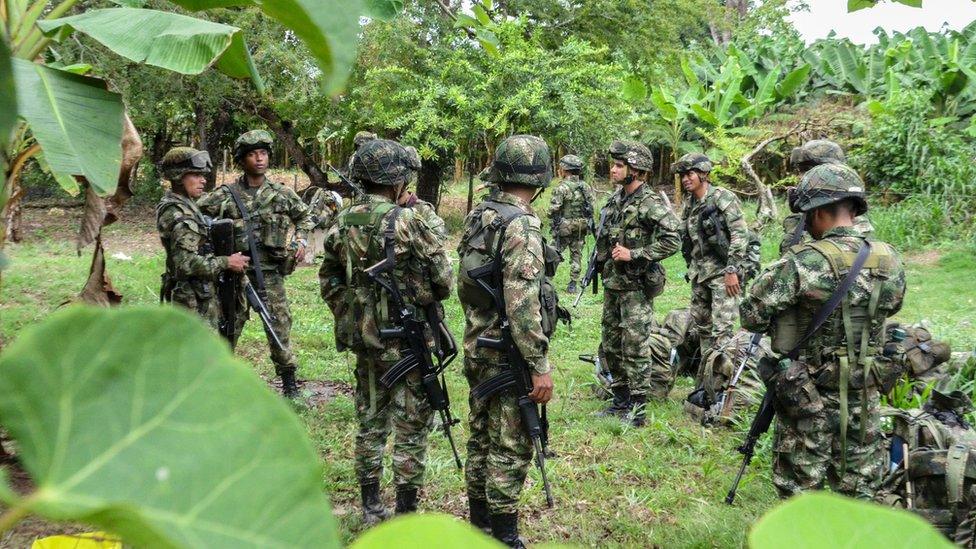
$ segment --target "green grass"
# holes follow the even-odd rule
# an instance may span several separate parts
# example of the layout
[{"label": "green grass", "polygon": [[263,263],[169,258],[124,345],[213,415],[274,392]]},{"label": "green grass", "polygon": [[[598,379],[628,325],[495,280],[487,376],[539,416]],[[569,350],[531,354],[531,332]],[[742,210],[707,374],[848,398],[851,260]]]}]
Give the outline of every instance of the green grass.
[{"label": "green grass", "polygon": [[[599,344],[601,295],[586,294],[571,326],[561,326],[552,342],[551,361],[555,368],[556,394],[550,408],[552,447],[560,456],[548,463],[556,501],[556,509],[546,509],[538,474],[533,468],[522,498],[523,534],[531,542],[549,541],[602,546],[726,547],[743,546],[750,526],[777,501],[769,479],[769,441],[764,439],[756,459],[744,479],[734,508],[722,502],[741,459],[734,451],[742,433],[720,428],[705,429],[682,413],[681,400],[691,389],[690,380],[680,380],[667,402],[650,405],[647,429],[635,430],[593,415],[603,404],[593,396],[591,367],[577,360],[577,354],[594,352]],[[0,297],[0,336],[9,342],[24,326],[40,321],[81,289],[90,262],[87,252],[80,257],[49,220],[24,243],[6,248],[13,265],[4,273]],[[971,321],[976,293],[971,287],[976,261],[970,252],[952,251],[909,263],[910,292],[899,319],[909,322],[930,319],[937,336],[950,338],[957,348],[976,345]],[[320,406],[300,412],[323,462],[323,487],[330,493],[345,540],[359,534],[358,493],[353,468],[355,417],[351,398],[342,394]],[[319,299],[316,268],[300,268],[287,282],[294,317],[293,344],[299,361],[301,378],[352,384],[352,357],[335,352],[330,312]],[[126,303],[155,303],[164,256],[153,239],[151,224],[144,219],[138,223],[113,226],[106,231],[108,271]],[[427,484],[421,509],[466,516],[463,475],[454,468],[447,443],[440,434],[432,434]],[[684,263],[677,256],[666,261],[669,285],[655,303],[659,320],[672,308],[687,306],[690,287],[683,281]],[[272,369],[262,331],[253,320],[241,340],[240,353],[263,376],[270,377]],[[459,359],[447,374],[455,416],[465,419],[467,413],[466,390]],[[463,319],[456,297],[447,301],[448,320],[459,340]],[[454,432],[463,454],[468,429],[464,421]],[[763,243],[767,260],[776,253],[773,235]],[[391,474],[387,468],[384,488],[387,501],[392,500]],[[565,288],[567,273],[564,265],[556,279],[557,287]],[[127,261],[110,258],[117,251],[133,257]]]}]

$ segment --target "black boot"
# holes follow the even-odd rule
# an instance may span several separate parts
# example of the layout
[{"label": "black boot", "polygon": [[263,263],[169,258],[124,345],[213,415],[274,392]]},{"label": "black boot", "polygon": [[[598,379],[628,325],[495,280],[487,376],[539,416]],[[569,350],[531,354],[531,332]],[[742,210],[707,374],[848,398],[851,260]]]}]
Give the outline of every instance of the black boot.
[{"label": "black boot", "polygon": [[398,486],[396,490],[396,501],[395,514],[401,514],[416,512],[418,500],[418,488],[411,486]]},{"label": "black boot", "polygon": [[631,425],[638,428],[645,426],[646,421],[645,419],[646,397],[642,395],[638,396],[633,396],[630,401],[631,403],[631,414],[629,418]]},{"label": "black boot", "polygon": [[525,545],[519,537],[518,532],[518,513],[508,513],[504,514],[490,514],[490,522],[493,536],[502,543],[509,547],[513,548],[524,549]]},{"label": "black boot", "polygon": [[631,407],[630,402],[631,399],[629,387],[625,386],[610,387],[613,394],[613,398],[610,406],[597,414],[602,417],[617,416],[622,416],[628,413]]},{"label": "black boot", "polygon": [[575,280],[571,281],[570,281],[567,287],[566,292],[570,294],[575,294],[577,291],[577,284]]},{"label": "black boot", "polygon": [[469,497],[469,519],[471,524],[486,534],[491,535],[492,531],[487,500],[473,498]]},{"label": "black boot", "polygon": [[391,517],[389,510],[384,507],[380,498],[379,482],[376,481],[365,484],[361,484],[361,494],[363,513],[363,523],[368,526],[372,526]]},{"label": "black boot", "polygon": [[300,397],[295,375],[295,370],[289,369],[287,370],[282,370],[280,376],[282,383],[282,393],[286,398],[293,399]]}]

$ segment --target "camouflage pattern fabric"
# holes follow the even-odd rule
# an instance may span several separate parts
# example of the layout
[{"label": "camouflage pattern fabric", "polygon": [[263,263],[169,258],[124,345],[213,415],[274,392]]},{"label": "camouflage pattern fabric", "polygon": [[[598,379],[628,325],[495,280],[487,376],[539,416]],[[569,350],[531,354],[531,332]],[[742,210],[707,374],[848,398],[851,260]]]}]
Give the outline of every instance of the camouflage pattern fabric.
[{"label": "camouflage pattern fabric", "polygon": [[601,346],[608,369],[613,377],[613,387],[629,387],[631,395],[660,399],[666,398],[674,382],[674,377],[668,360],[670,356],[660,357],[658,339],[653,337],[655,325],[652,300],[647,299],[642,291],[618,291],[606,290],[604,297],[602,324],[603,328]]},{"label": "camouflage pattern fabric", "polygon": [[[516,399],[509,393],[503,393],[483,403],[470,398],[469,428],[470,436],[467,446],[466,483],[469,497],[488,501],[491,514],[516,513],[518,500],[532,456],[532,446],[523,426]],[[501,247],[503,292],[514,340],[533,373],[541,375],[550,371],[547,355],[549,342],[542,329],[542,315],[539,297],[545,275],[541,223],[526,202],[511,194],[499,190],[491,196],[492,201],[516,206],[527,213],[512,220],[506,229]],[[505,362],[504,354],[497,350],[476,346],[478,336],[496,338],[500,336],[498,314],[493,305],[478,302],[475,297],[459,291],[459,296],[466,321],[463,340],[465,377],[472,388],[500,372]],[[464,235],[459,245],[459,253],[463,255],[474,243],[474,227],[487,227],[499,215],[495,210],[479,205],[466,218]]]},{"label": "camouflage pattern fabric", "polygon": [[579,281],[581,271],[583,250],[590,223],[595,202],[595,196],[588,184],[577,175],[569,175],[552,193],[548,214],[551,220],[560,219],[560,225],[556,230],[561,248],[559,252],[569,248],[571,269],[570,276],[570,281],[575,282]]},{"label": "camouflage pattern fabric", "polygon": [[303,193],[302,200],[308,205],[309,213],[312,217],[313,229],[324,229],[329,226],[339,208],[339,205],[332,191],[319,187],[311,187]]},{"label": "camouflage pattern fabric", "polygon": [[[723,276],[702,281],[692,283],[692,294],[690,306],[690,311],[693,321],[693,329],[699,341],[701,357],[707,357],[712,349],[723,347],[734,334],[739,315],[740,296],[728,296],[726,290]],[[696,378],[699,383],[707,373],[701,373]]]},{"label": "camouflage pattern fabric", "polygon": [[166,270],[164,277],[172,291],[171,300],[194,311],[216,329],[220,319],[220,310],[214,284],[217,277],[228,267],[228,258],[214,256],[207,225],[201,212],[192,199],[168,190],[156,208],[157,226],[161,241],[166,253]]},{"label": "camouflage pattern fabric", "polygon": [[[784,233],[779,247],[780,255],[784,255],[789,248],[793,245],[805,243],[813,241],[813,238],[807,230],[802,231],[799,241],[792,242],[794,234],[797,228],[798,224],[804,221],[805,214],[801,213],[796,213],[788,216],[783,220],[783,227]],[[855,217],[854,224],[854,228],[861,234],[869,239],[873,238],[874,232],[874,228],[870,221],[866,215]]]},{"label": "camouflage pattern fabric", "polygon": [[[291,323],[291,314],[284,287],[284,277],[280,272],[289,256],[295,251],[288,237],[289,232],[294,229],[293,239],[306,239],[314,224],[307,207],[298,195],[290,188],[266,179],[263,184],[255,188],[250,187],[243,175],[233,183],[219,187],[199,199],[198,204],[202,212],[216,219],[230,219],[234,222],[235,251],[250,255],[244,221],[229,190],[231,186],[236,189],[251,218],[251,226],[265,281],[267,296],[266,305],[274,317],[275,330],[285,349],[276,349],[269,337],[269,345],[276,372],[280,375],[283,371],[296,369],[297,365],[289,344]],[[238,313],[234,341],[238,339],[249,315]],[[254,270],[256,258],[252,258],[247,272],[250,282],[256,285]],[[247,311],[242,306],[238,311]]]},{"label": "camouflage pattern fabric", "polygon": [[423,482],[427,436],[432,426],[432,411],[424,395],[418,372],[413,372],[393,388],[387,389],[378,381],[387,370],[401,358],[401,341],[380,339],[379,330],[393,327],[389,311],[392,305],[387,294],[365,274],[364,270],[385,258],[383,233],[391,215],[397,215],[394,225],[395,279],[408,303],[420,307],[441,301],[451,294],[453,272],[445,247],[445,236],[431,220],[438,217],[431,211],[428,218],[419,214],[420,210],[404,208],[395,213],[393,203],[384,196],[368,194],[342,211],[327,232],[322,265],[319,272],[321,295],[334,314],[337,348],[351,348],[356,354],[356,400],[359,429],[356,440],[356,471],[361,484],[381,478],[383,454],[392,424],[394,436],[393,465],[395,485],[419,487]]},{"label": "camouflage pattern fabric", "polygon": [[846,164],[846,156],[840,146],[833,141],[822,139],[808,141],[801,146],[793,149],[790,156],[790,164],[795,168],[805,165],[816,165],[829,163],[838,164]]},{"label": "camouflage pattern fabric", "polygon": [[685,375],[691,377],[696,377],[700,360],[694,360],[700,347],[696,332],[692,329],[693,321],[689,308],[672,309],[665,317],[664,322],[656,328],[655,332],[665,336],[670,344],[668,351],[668,361],[672,360],[670,355],[673,348],[675,355],[672,366],[675,376]]},{"label": "camouflage pattern fabric", "polygon": [[[795,372],[788,377],[781,372],[770,373],[765,382],[775,384],[778,395],[805,395],[794,410],[777,414],[774,480],[782,495],[823,486],[826,481],[836,490],[860,497],[870,497],[878,485],[877,459],[881,453],[876,381],[894,366],[881,355],[884,320],[900,311],[906,287],[901,260],[890,246],[881,242],[872,242],[872,250],[864,269],[859,273],[843,305],[837,308],[805,346]],[[838,227],[827,231],[822,241],[792,247],[786,256],[769,266],[754,282],[740,307],[742,325],[745,329],[770,334],[774,352],[782,354],[791,350],[821,305],[827,301],[841,280],[841,274],[822,250],[833,249],[851,260],[865,238],[851,227]],[[849,367],[849,380],[868,380],[866,388],[839,387],[849,347],[865,350],[860,359]],[[848,406],[847,454],[841,452],[840,390],[847,393]],[[874,377],[865,376],[864,364],[870,364]],[[866,416],[862,417],[862,399],[867,403]],[[861,335],[866,330],[869,340],[862,345]],[[847,474],[839,474],[846,459]],[[855,340],[847,341],[848,327]],[[845,310],[851,320],[845,328]],[[823,410],[818,412],[819,402],[823,402]]]},{"label": "camouflage pattern fabric", "polygon": [[[701,363],[700,386],[704,388],[710,402],[718,402],[722,394],[726,392],[736,369],[746,360],[744,369],[732,394],[733,401],[731,407],[733,414],[743,411],[747,411],[752,407],[759,404],[765,391],[758,367],[759,361],[765,359],[770,360],[773,356],[769,338],[762,338],[751,357],[746,358],[752,334],[745,330],[740,330],[722,344],[715,347]],[[719,415],[722,410],[717,408],[705,412],[705,423]]]},{"label": "camouflage pattern fabric", "polygon": [[445,221],[436,213],[434,205],[428,202],[418,198],[414,202],[410,207],[415,211],[418,218],[422,220],[428,229],[438,236],[438,238],[444,241],[448,240],[448,234]]},{"label": "camouflage pattern fabric", "polygon": [[483,180],[496,184],[505,183],[515,183],[535,187],[546,188],[552,180],[552,172],[551,159],[548,146],[543,139],[530,135],[514,135],[502,141],[496,149],[495,158]]}]

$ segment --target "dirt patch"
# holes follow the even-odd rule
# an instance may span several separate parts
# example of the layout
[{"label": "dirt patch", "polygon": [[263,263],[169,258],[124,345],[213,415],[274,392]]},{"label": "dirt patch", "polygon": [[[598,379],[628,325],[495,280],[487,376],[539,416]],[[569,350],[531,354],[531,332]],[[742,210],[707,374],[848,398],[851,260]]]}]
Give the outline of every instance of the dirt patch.
[{"label": "dirt patch", "polygon": [[908,263],[920,265],[924,266],[937,265],[940,260],[942,255],[940,251],[936,250],[928,250],[920,252],[906,255],[906,262]]},{"label": "dirt patch", "polygon": [[[305,380],[299,379],[297,382],[299,390],[302,395],[305,402],[309,407],[317,408],[323,406],[339,395],[352,396],[353,392],[353,388],[346,383],[324,380]],[[276,377],[266,377],[262,375],[265,381],[271,389],[277,393],[282,393],[282,387],[280,378]]]}]

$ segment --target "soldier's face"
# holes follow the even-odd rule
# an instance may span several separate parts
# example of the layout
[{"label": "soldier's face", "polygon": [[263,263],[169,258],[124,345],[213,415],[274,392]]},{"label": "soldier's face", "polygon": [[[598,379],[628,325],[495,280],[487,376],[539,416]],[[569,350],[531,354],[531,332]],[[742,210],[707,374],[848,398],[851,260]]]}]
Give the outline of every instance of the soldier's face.
[{"label": "soldier's face", "polygon": [[690,170],[681,174],[681,183],[685,191],[690,193],[694,193],[700,189],[704,183],[700,173],[695,170]]},{"label": "soldier's face", "polygon": [[197,173],[189,173],[183,175],[181,179],[182,184],[186,193],[189,198],[196,199],[202,195],[206,183],[206,179],[205,175]]},{"label": "soldier's face", "polygon": [[628,167],[622,160],[614,160],[612,165],[610,167],[610,180],[614,183],[621,183],[626,180],[628,173]]},{"label": "soldier's face", "polygon": [[245,157],[244,156],[243,167],[245,172],[250,175],[264,175],[268,169],[269,163],[269,155],[267,150],[263,149],[257,149],[247,153]]}]

